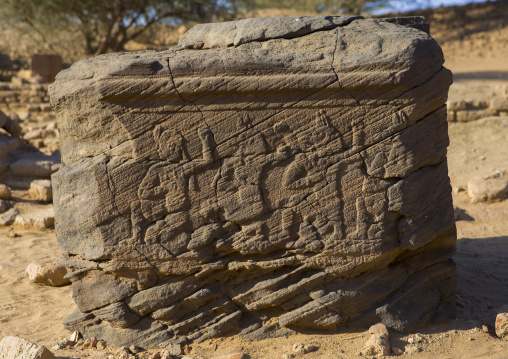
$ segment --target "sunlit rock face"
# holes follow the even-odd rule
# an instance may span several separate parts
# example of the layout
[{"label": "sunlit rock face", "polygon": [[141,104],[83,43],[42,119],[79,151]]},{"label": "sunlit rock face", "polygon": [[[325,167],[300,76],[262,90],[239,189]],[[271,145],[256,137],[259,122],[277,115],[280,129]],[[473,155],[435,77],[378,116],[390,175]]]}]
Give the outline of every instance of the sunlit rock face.
[{"label": "sunlit rock face", "polygon": [[136,344],[150,348],[180,335],[198,342],[230,332],[254,338],[286,334],[299,329],[362,328],[377,322],[402,331],[411,331],[433,319],[453,315],[454,265],[452,259],[456,238],[451,194],[446,161],[448,141],[445,103],[451,79],[438,44],[425,32],[392,23],[358,17],[288,17],[199,25],[183,36],[180,45],[167,51],[104,55],[79,62],[60,74],[51,89],[52,104],[60,119],[63,166],[53,177],[57,237],[63,254],[62,262],[72,268],[73,296],[78,309],[65,322],[66,328],[104,339],[114,345]]}]

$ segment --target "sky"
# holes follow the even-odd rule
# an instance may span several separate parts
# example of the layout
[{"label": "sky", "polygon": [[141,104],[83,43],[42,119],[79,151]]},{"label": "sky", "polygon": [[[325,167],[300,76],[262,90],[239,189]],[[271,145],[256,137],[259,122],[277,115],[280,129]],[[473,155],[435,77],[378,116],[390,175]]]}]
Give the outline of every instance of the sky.
[{"label": "sky", "polygon": [[379,9],[372,12],[374,14],[381,15],[385,13],[394,12],[402,12],[432,7],[449,6],[463,5],[469,3],[477,3],[484,2],[487,0],[389,0],[389,7],[383,9]]}]

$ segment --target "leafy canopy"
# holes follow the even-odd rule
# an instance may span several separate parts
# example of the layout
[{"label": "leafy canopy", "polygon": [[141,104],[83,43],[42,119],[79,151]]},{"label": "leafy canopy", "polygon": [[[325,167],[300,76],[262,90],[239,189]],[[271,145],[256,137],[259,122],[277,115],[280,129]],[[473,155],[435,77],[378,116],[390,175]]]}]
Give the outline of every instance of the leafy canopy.
[{"label": "leafy canopy", "polygon": [[84,44],[86,56],[96,55],[111,51],[123,51],[127,42],[138,37],[153,25],[164,23],[176,25],[191,21],[198,22],[223,21],[233,19],[243,12],[250,10],[264,8],[285,8],[332,14],[343,13],[358,14],[369,6],[387,2],[386,0],[222,0],[63,0],[0,0],[0,18],[7,19],[11,24],[27,24],[49,48],[54,49],[59,45],[58,40],[68,31],[77,31]]}]

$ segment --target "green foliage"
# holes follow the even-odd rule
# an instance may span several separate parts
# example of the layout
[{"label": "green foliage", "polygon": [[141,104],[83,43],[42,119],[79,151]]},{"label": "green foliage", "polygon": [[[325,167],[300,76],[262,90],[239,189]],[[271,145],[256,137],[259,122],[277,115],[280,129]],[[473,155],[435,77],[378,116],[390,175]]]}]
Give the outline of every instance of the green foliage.
[{"label": "green foliage", "polygon": [[331,14],[359,14],[366,10],[366,9],[385,4],[388,0],[280,0],[275,3],[273,0],[256,0],[256,6],[262,8],[267,8],[274,7],[278,8],[295,9],[303,11],[307,11]]},{"label": "green foliage", "polygon": [[104,53],[108,51],[122,51],[127,42],[137,37],[153,25],[162,22],[177,24],[187,21],[210,21],[233,18],[238,12],[246,10],[252,6],[251,0],[133,0],[0,0],[0,17],[14,23],[23,23],[28,25],[39,34],[43,41],[51,42],[50,38],[55,30],[65,32],[67,28],[78,29],[85,42],[87,55],[95,55]]},{"label": "green foliage", "polygon": [[284,8],[331,14],[359,14],[368,6],[384,3],[388,0],[221,0],[58,0],[0,0],[0,19],[6,20],[15,25],[23,24],[28,26],[38,37],[45,47],[57,51],[63,47],[62,39],[66,34],[68,38],[79,39],[79,46],[84,47],[86,56],[96,55],[111,51],[123,51],[127,42],[137,38],[153,25],[165,23],[173,26],[186,22],[200,22],[221,21],[233,19],[243,12],[258,8]]}]

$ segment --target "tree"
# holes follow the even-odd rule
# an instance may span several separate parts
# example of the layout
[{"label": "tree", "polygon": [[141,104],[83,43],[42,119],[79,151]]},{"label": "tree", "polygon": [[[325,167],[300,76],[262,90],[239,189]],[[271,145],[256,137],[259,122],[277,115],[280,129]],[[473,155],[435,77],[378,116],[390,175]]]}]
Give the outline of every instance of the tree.
[{"label": "tree", "polygon": [[[68,54],[71,46],[82,51],[73,50],[75,55],[71,56],[74,60],[80,57],[98,55],[110,51],[123,51],[127,42],[135,39],[157,24],[178,25],[187,22],[199,22],[224,21],[236,18],[245,11],[262,8],[283,8],[327,14],[359,14],[367,9],[388,4],[388,0],[214,0],[0,0],[0,19],[6,20],[14,26],[25,25],[44,47],[51,51]],[[389,0],[415,2],[424,0]]]},{"label": "tree", "polygon": [[25,23],[36,32],[43,41],[54,47],[50,38],[54,31],[66,31],[70,29],[77,29],[84,40],[87,55],[96,55],[111,51],[122,51],[126,43],[142,34],[154,24],[165,22],[171,24],[179,24],[186,21],[209,21],[232,18],[239,12],[249,9],[251,0],[105,0],[101,1],[95,0],[0,0],[0,16],[14,23]]}]

